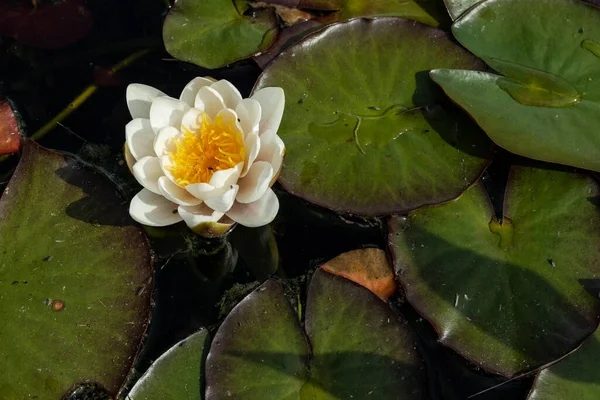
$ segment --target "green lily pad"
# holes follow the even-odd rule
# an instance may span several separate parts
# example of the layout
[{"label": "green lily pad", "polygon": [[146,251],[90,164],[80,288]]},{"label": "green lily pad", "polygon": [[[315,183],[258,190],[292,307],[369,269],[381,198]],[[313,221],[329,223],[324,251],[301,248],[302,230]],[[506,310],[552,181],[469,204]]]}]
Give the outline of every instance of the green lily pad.
[{"label": "green lily pad", "polygon": [[479,68],[479,61],[459,47],[442,31],[400,18],[378,18],[374,19],[357,19],[333,25],[311,35],[282,53],[261,75],[254,90],[269,86],[282,86],[286,95],[286,105],[279,133],[286,145],[286,158],[280,178],[282,185],[293,194],[336,211],[365,215],[374,215],[411,210],[426,204],[438,203],[456,197],[481,175],[490,158],[489,143],[484,134],[459,113],[444,104],[444,96],[428,77],[428,70],[444,65],[465,68]]},{"label": "green lily pad", "polygon": [[342,2],[338,16],[339,20],[345,20],[357,17],[399,17],[414,20],[433,27],[439,26],[443,15],[440,11],[440,2],[436,0],[427,0],[423,1],[409,0],[381,0],[377,1],[363,0],[346,0]]},{"label": "green lily pad", "polygon": [[244,299],[225,320],[214,339],[207,361],[207,400],[228,398],[269,400],[292,399],[312,400],[377,398],[383,400],[400,398],[414,400],[424,398],[424,385],[421,361],[407,328],[384,302],[365,288],[343,278],[318,270],[311,280],[307,302],[306,323],[310,347],[299,323],[298,318],[286,299],[281,285],[275,281],[269,280]]},{"label": "green lily pad", "polygon": [[472,7],[478,3],[479,3],[483,0],[444,0],[448,12],[453,20],[455,20]]},{"label": "green lily pad", "polygon": [[[299,392],[307,377],[308,346],[296,315],[285,298],[282,286],[274,280],[268,280],[244,299],[232,310],[215,335],[206,364],[206,400],[212,400],[228,398],[249,400],[290,399],[297,399]],[[276,358],[278,364],[274,368],[273,363]]]},{"label": "green lily pad", "polygon": [[242,15],[245,10],[239,10],[232,0],[177,0],[167,16],[163,26],[163,38],[167,51],[174,57],[184,61],[190,62],[205,68],[218,68],[239,60],[250,57],[269,47],[277,35],[278,23],[273,9],[267,8],[253,12],[251,16]]},{"label": "green lily pad", "polygon": [[562,400],[566,399],[593,400],[600,398],[600,369],[597,362],[600,358],[600,328],[595,333],[584,342],[581,347],[561,361],[541,371],[536,378],[531,392],[527,400]]},{"label": "green lily pad", "polygon": [[72,386],[87,380],[98,382],[114,395],[118,392],[131,366],[149,318],[153,274],[149,247],[141,230],[131,224],[126,205],[116,196],[114,187],[105,179],[64,156],[46,150],[31,142],[26,142],[20,162],[0,201],[0,264],[0,371],[0,399],[60,399]]},{"label": "green lily pad", "polygon": [[504,76],[472,71],[446,70],[431,71],[431,76],[453,100],[465,109],[497,144],[514,153],[535,159],[600,171],[600,135],[596,129],[600,124],[600,9],[576,0],[487,0],[478,5],[455,22],[452,30],[458,41]]},{"label": "green lily pad", "polygon": [[433,323],[443,343],[487,370],[509,377],[532,370],[564,356],[595,330],[600,312],[597,289],[591,289],[593,296],[583,287],[600,275],[600,226],[595,198],[600,192],[597,183],[589,176],[575,173],[527,167],[513,167],[509,178],[502,219],[497,219],[483,185],[479,183],[468,189],[460,198],[442,205],[423,208],[403,217],[391,217],[389,240],[398,277],[405,290],[408,301],[427,319]]},{"label": "green lily pad", "polygon": [[204,398],[204,362],[210,342],[210,336],[207,330],[203,329],[176,344],[155,361],[153,365],[143,375],[132,389],[127,398],[129,400],[200,400]]},{"label": "green lily pad", "polygon": [[309,396],[305,399],[369,399],[367,398],[413,400],[425,398],[424,381],[424,372],[421,365],[421,360],[407,326],[400,322],[391,309],[374,294],[359,285],[321,270],[317,270],[312,279],[307,298],[306,328],[312,351],[310,366],[311,378],[303,392],[308,393],[313,389],[314,397]]}]

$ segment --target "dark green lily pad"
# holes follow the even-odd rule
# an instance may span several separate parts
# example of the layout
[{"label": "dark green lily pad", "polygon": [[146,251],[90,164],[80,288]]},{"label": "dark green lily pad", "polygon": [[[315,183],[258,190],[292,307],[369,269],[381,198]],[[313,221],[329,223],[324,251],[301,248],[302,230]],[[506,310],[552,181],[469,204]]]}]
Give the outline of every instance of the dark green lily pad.
[{"label": "dark green lily pad", "polygon": [[[245,9],[239,10],[232,0],[177,0],[167,16],[163,26],[163,38],[167,51],[174,57],[184,61],[191,62],[205,68],[218,68],[239,60],[247,58],[268,48],[277,36],[278,26],[277,20],[273,9],[267,8],[253,12],[251,16],[243,15]],[[237,5],[246,4],[237,1]]]},{"label": "dark green lily pad", "polygon": [[481,182],[469,188],[460,198],[442,205],[427,207],[409,214],[408,218],[391,217],[389,240],[398,277],[405,290],[408,301],[426,318],[432,322],[440,336],[440,341],[483,368],[508,377],[532,370],[564,356],[595,330],[600,312],[597,289],[590,288],[588,282],[600,276],[600,223],[595,202],[600,191],[596,182],[588,175],[526,167],[513,167],[510,174],[501,223],[494,215],[493,208]]},{"label": "dark green lily pad", "polygon": [[204,362],[210,342],[210,336],[207,330],[203,329],[176,344],[155,361],[153,365],[144,374],[132,389],[127,398],[129,400],[200,400],[204,398]]},{"label": "dark green lily pad", "polygon": [[447,8],[448,12],[453,20],[455,20],[472,7],[483,0],[443,0]]},{"label": "dark green lily pad", "polygon": [[527,400],[563,400],[567,399],[588,400],[595,400],[600,398],[600,369],[597,362],[600,358],[600,328],[584,342],[581,347],[561,361],[541,371],[536,378],[531,392]]},{"label": "dark green lily pad", "polygon": [[64,156],[46,150],[31,142],[26,142],[20,162],[0,201],[0,305],[0,371],[0,399],[59,399],[74,385],[87,380],[98,382],[114,395],[120,388],[131,366],[149,318],[152,284],[151,256],[145,237],[140,229],[132,225],[125,205],[108,181]]},{"label": "dark green lily pad", "polygon": [[275,281],[269,280],[246,297],[232,310],[215,335],[206,364],[206,400],[218,400],[226,398],[250,400],[289,399],[297,399],[299,392],[307,377],[308,346],[296,315],[285,298],[282,286]]},{"label": "dark green lily pad", "polygon": [[286,105],[279,133],[286,145],[287,156],[279,180],[288,191],[310,201],[337,211],[365,215],[374,215],[411,210],[424,205],[448,200],[457,196],[480,176],[489,161],[489,143],[483,134],[457,112],[444,105],[444,96],[428,77],[428,70],[444,65],[465,68],[479,68],[478,60],[453,43],[444,32],[412,21],[398,18],[378,18],[374,19],[357,19],[329,26],[286,50],[261,75],[255,89],[270,86],[282,86],[286,95]]},{"label": "dark green lily pad", "polygon": [[307,299],[306,330],[311,344],[312,354],[310,366],[311,378],[303,393],[314,391],[314,397],[307,396],[306,399],[366,399],[370,398],[385,399],[425,399],[424,378],[420,356],[417,351],[407,326],[400,322],[391,309],[374,294],[359,285],[321,270],[317,270],[312,278]]},{"label": "dark green lily pad", "polygon": [[368,290],[343,278],[318,270],[312,278],[307,302],[306,325],[312,351],[309,365],[309,346],[295,313],[287,301],[281,285],[275,281],[269,280],[244,299],[225,320],[214,339],[207,361],[207,400],[228,398],[250,400],[254,399],[269,400],[291,399],[314,400],[363,398],[420,400],[424,398],[424,385],[421,361],[407,328],[386,304]]},{"label": "dark green lily pad", "polygon": [[512,152],[535,159],[600,171],[600,135],[597,128],[600,124],[600,9],[577,0],[488,0],[478,5],[455,22],[452,28],[455,37],[467,48],[504,76],[472,71],[444,70],[432,71],[431,76],[451,98],[465,109],[497,144]]}]

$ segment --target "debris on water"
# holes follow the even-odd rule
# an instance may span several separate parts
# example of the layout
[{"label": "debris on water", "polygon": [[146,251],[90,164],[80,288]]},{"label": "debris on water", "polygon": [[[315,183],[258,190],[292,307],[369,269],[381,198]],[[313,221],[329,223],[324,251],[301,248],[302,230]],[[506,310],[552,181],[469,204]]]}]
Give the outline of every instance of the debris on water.
[{"label": "debris on water", "polygon": [[59,300],[54,300],[52,303],[52,307],[53,311],[63,311],[65,308],[65,304],[63,301]]}]

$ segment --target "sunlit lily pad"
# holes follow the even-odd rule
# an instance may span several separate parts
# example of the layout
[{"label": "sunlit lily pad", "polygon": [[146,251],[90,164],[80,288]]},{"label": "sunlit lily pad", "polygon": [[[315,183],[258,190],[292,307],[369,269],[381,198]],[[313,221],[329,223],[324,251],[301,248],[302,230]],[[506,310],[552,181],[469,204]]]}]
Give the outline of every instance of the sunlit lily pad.
[{"label": "sunlit lily pad", "polygon": [[512,152],[536,159],[600,171],[600,85],[600,9],[577,0],[487,0],[478,5],[455,22],[451,30],[461,43],[502,75],[472,71],[446,70],[432,71],[431,76],[445,91],[448,95],[468,112],[497,144]]},{"label": "sunlit lily pad", "polygon": [[20,162],[0,201],[0,344],[0,399],[60,399],[74,385],[87,380],[98,382],[114,395],[119,390],[133,362],[143,333],[148,322],[152,289],[152,272],[150,251],[143,233],[131,223],[126,206],[107,180],[66,157],[43,149],[31,141],[24,146]]},{"label": "sunlit lily pad", "polygon": [[586,340],[581,347],[561,361],[541,371],[536,378],[531,392],[527,400],[564,400],[568,399],[587,400],[595,400],[600,398],[600,368],[598,368],[598,360],[600,360],[600,328]]},{"label": "sunlit lily pad", "polygon": [[434,0],[427,0],[423,1],[413,0],[380,0],[376,1],[368,0],[343,0],[338,15],[339,20],[344,20],[356,17],[401,17],[417,21],[434,27],[438,27],[442,14],[443,6],[440,7],[441,2]]},{"label": "sunlit lily pad", "polygon": [[[440,336],[440,341],[487,370],[508,376],[528,371],[557,359],[575,348],[584,338],[595,330],[600,312],[597,289],[590,289],[589,282],[600,276],[600,222],[594,198],[600,191],[595,181],[586,175],[526,167],[513,167],[510,174],[501,223],[494,215],[492,206],[482,184],[473,185],[460,198],[442,205],[427,207],[409,214],[408,218],[394,217],[390,220],[390,244],[398,277],[409,301],[422,315],[433,323]],[[584,287],[593,292],[593,297]]]},{"label": "sunlit lily pad", "polygon": [[204,398],[204,362],[210,341],[210,336],[207,330],[203,329],[176,344],[155,361],[148,371],[141,377],[128,395],[127,400],[200,400]]},{"label": "sunlit lily pad", "polygon": [[228,398],[251,400],[300,399],[304,400],[363,399],[367,398],[416,400],[424,398],[424,386],[421,362],[408,331],[388,306],[367,290],[343,278],[318,270],[311,280],[307,302],[306,325],[310,347],[296,315],[286,299],[282,286],[274,280],[267,281],[241,302],[226,319],[215,336],[207,361],[207,400]]},{"label": "sunlit lily pad", "polygon": [[278,23],[273,9],[267,8],[256,11],[249,16],[244,15],[245,9],[238,9],[235,5],[242,5],[246,2],[234,2],[230,0],[177,0],[167,16],[163,28],[163,39],[167,50],[172,56],[181,60],[191,62],[205,68],[218,68],[253,55],[269,47],[276,37],[278,29]]},{"label": "sunlit lily pad", "polygon": [[374,19],[357,19],[329,26],[291,47],[271,63],[258,80],[255,90],[269,86],[282,86],[286,95],[285,111],[279,132],[286,145],[287,153],[280,181],[287,190],[310,201],[337,211],[366,215],[373,215],[410,210],[424,205],[448,200],[458,195],[479,177],[489,161],[489,143],[483,134],[457,112],[444,105],[444,96],[428,77],[428,70],[441,67],[479,68],[480,64],[477,59],[453,43],[444,32],[412,21],[398,18],[378,18]]}]

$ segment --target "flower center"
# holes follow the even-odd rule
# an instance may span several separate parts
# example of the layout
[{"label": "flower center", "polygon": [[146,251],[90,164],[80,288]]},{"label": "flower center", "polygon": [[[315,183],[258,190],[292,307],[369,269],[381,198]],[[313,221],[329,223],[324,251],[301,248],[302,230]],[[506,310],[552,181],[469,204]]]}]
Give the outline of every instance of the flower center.
[{"label": "flower center", "polygon": [[203,113],[201,127],[193,132],[183,127],[183,135],[175,140],[176,150],[170,153],[172,164],[169,168],[177,184],[181,186],[198,183],[208,183],[215,172],[231,168],[245,160],[245,149],[242,134],[236,126],[235,121],[227,122],[223,120],[222,116],[217,116],[212,123]]}]

